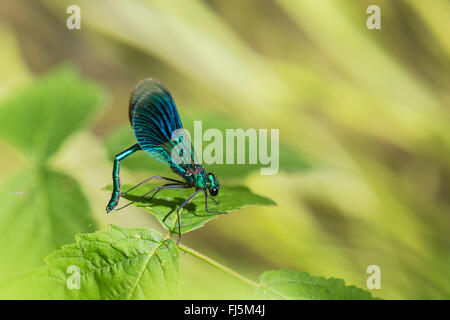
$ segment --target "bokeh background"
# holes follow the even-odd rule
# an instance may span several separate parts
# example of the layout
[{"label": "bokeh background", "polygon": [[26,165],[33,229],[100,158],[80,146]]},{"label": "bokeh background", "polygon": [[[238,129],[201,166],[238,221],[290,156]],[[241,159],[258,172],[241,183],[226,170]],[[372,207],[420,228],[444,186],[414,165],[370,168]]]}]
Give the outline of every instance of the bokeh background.
[{"label": "bokeh background", "polygon": [[[42,258],[63,244],[72,242],[75,233],[104,229],[107,224],[161,228],[154,218],[142,210],[130,207],[117,214],[106,215],[104,209],[110,194],[102,188],[111,183],[112,156],[133,144],[128,118],[128,101],[131,90],[140,79],[151,76],[162,80],[172,92],[184,123],[201,119],[207,127],[279,128],[282,147],[280,172],[273,176],[262,176],[253,168],[219,169],[221,182],[248,185],[253,192],[270,197],[278,204],[274,207],[251,207],[210,222],[204,227],[183,236],[184,243],[253,279],[265,270],[283,268],[345,279],[347,283],[366,288],[366,267],[377,264],[381,269],[381,289],[372,291],[375,296],[395,299],[450,298],[450,119],[449,114],[450,90],[450,3],[445,0],[397,0],[393,1],[363,0],[203,0],[176,1],[160,0],[12,1],[0,0],[0,115],[10,123],[39,115],[1,111],[11,107],[11,100],[50,74],[63,74],[58,90],[65,93],[72,78],[83,83],[73,95],[80,96],[93,89],[91,103],[97,106],[88,120],[71,132],[50,155],[45,165],[62,174],[47,173],[27,152],[35,146],[10,137],[22,136],[23,128],[0,129],[0,190],[0,248],[0,292],[2,297],[16,297],[9,289],[42,263]],[[200,261],[182,254],[181,263],[185,298],[251,298],[251,289]],[[170,171],[144,155],[123,164],[122,181],[136,183],[153,173],[166,174]],[[366,29],[366,7],[375,3],[381,7],[381,30]],[[71,3],[81,6],[81,30],[68,30],[66,9]],[[61,101],[54,121],[65,127],[77,118],[63,112],[67,101]],[[40,117],[51,119],[54,112]],[[39,167],[38,179],[32,177]],[[31,201],[27,191],[36,197]]]}]

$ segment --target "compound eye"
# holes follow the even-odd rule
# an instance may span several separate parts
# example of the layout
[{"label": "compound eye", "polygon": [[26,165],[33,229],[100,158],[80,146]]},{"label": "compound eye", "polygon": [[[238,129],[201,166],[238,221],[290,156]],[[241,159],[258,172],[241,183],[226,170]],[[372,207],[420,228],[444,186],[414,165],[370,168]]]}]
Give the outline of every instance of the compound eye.
[{"label": "compound eye", "polygon": [[218,188],[214,187],[210,189],[210,192],[211,196],[215,196],[217,195],[219,191]]}]

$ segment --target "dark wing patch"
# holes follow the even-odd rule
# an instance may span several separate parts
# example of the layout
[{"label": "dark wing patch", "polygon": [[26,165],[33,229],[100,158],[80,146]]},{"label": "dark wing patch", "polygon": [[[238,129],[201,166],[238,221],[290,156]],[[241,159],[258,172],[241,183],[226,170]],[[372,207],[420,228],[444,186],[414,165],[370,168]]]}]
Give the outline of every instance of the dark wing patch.
[{"label": "dark wing patch", "polygon": [[172,133],[178,129],[182,129],[181,121],[174,102],[170,93],[163,83],[156,79],[148,78],[139,82],[131,95],[129,109],[129,118],[134,131],[135,136],[140,147],[156,160],[166,163],[172,166],[176,165],[171,155],[173,148],[176,148],[178,154],[187,155],[186,150],[191,149],[191,155],[192,163],[196,161],[195,153],[189,139],[178,139],[172,142]]}]

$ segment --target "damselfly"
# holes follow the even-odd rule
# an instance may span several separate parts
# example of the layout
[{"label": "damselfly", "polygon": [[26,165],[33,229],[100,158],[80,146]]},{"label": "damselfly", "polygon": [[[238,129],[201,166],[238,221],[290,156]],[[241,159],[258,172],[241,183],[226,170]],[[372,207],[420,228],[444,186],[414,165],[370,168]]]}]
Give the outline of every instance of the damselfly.
[{"label": "damselfly", "polygon": [[[205,197],[205,206],[206,212],[214,214],[223,214],[227,212],[209,211],[208,206],[209,195],[216,202],[214,198],[219,192],[219,184],[213,173],[206,173],[202,165],[198,163],[194,149],[188,135],[183,134],[183,127],[177,109],[170,93],[163,83],[155,79],[147,78],[138,83],[131,96],[129,104],[129,118],[137,143],[126,150],[116,155],[114,159],[113,172],[113,189],[111,197],[106,208],[107,212],[114,210],[119,210],[138,200],[132,201],[120,208],[116,209],[120,197],[143,184],[155,179],[167,181],[164,185],[156,187],[142,196],[139,200],[151,194],[150,201],[160,190],[167,189],[195,188],[194,193],[183,202],[176,210],[178,230],[178,243],[181,237],[180,213],[184,206],[190,202],[198,193],[203,193]],[[140,150],[144,151],[153,158],[169,165],[173,172],[181,177],[183,181],[161,176],[154,176],[145,180],[121,194],[120,175],[120,165],[122,160]]]}]

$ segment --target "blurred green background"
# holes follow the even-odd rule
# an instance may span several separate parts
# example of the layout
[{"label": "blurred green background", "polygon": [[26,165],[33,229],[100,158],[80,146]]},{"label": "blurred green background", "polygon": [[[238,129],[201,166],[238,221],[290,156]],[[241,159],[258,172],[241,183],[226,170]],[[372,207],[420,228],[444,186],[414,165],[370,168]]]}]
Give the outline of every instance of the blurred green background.
[{"label": "blurred green background", "polygon": [[[252,207],[210,222],[203,228],[182,236],[184,243],[255,280],[263,270],[285,268],[340,279],[366,289],[367,266],[380,265],[382,289],[371,291],[374,296],[393,299],[450,298],[450,130],[449,126],[450,78],[450,3],[445,0],[420,1],[310,0],[207,0],[171,1],[165,0],[1,1],[0,6],[0,112],[2,125],[0,169],[0,297],[9,298],[21,295],[9,289],[42,263],[42,258],[63,244],[73,242],[74,233],[104,229],[106,225],[145,226],[163,230],[152,216],[133,207],[107,216],[104,209],[110,194],[102,189],[111,182],[112,156],[133,144],[128,118],[128,101],[131,90],[140,79],[150,76],[162,80],[170,89],[186,126],[193,120],[202,120],[207,127],[280,128],[281,170],[276,176],[263,176],[250,168],[224,169],[219,176],[222,181],[246,185],[256,193],[272,198],[277,207]],[[184,298],[251,298],[251,289],[200,261],[181,254],[181,270],[184,281]],[[153,173],[166,174],[170,171],[144,155],[136,156],[122,169],[122,182],[135,184]],[[23,112],[22,104],[52,104],[44,97],[49,87],[63,95],[57,108],[47,114]],[[81,30],[66,29],[66,7],[72,3],[81,6]],[[366,8],[372,4],[380,5],[382,30],[366,29]],[[50,142],[37,151],[41,133],[25,132],[16,123],[30,123],[23,127],[33,128],[33,122],[45,123]],[[21,100],[28,103],[12,102],[25,88],[35,91]],[[60,130],[51,120],[54,113]]]}]

